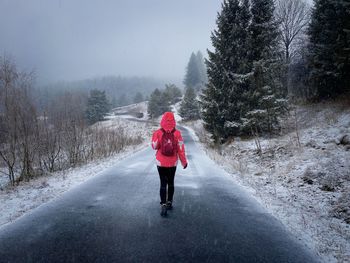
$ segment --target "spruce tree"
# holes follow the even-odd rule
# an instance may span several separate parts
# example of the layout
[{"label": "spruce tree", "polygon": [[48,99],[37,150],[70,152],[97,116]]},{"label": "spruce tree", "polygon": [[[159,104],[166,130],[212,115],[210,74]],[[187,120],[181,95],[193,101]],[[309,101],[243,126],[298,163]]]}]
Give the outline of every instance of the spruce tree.
[{"label": "spruce tree", "polygon": [[277,38],[278,34],[277,30],[278,26],[274,19],[274,5],[273,0],[245,0],[241,1],[227,0],[222,4],[222,10],[217,19],[217,29],[212,35],[213,52],[208,51],[209,57],[207,62],[208,74],[208,84],[201,97],[202,114],[205,128],[212,133],[215,142],[225,141],[228,137],[243,134],[251,134],[252,128],[262,131],[272,131],[278,120],[278,116],[282,113],[286,103],[282,98],[282,91],[280,79],[280,66],[278,58]]},{"label": "spruce tree", "polygon": [[196,89],[198,90],[202,90],[207,82],[207,71],[206,67],[204,63],[204,59],[202,54],[199,50],[196,54],[197,64],[199,75],[199,83],[196,84]]},{"label": "spruce tree", "polygon": [[199,105],[196,95],[195,90],[191,87],[186,89],[183,99],[181,103],[179,113],[182,118],[187,121],[188,120],[196,120],[200,118]]},{"label": "spruce tree", "polygon": [[240,62],[237,58],[241,56],[240,51],[240,47],[244,46],[238,36],[243,35],[242,31],[247,30],[247,28],[242,28],[240,22],[240,12],[241,8],[238,0],[225,0],[222,5],[222,10],[219,14],[217,20],[217,30],[214,30],[211,38],[214,51],[208,51],[209,58],[206,62],[207,66],[208,82],[206,89],[204,89],[201,98],[201,102],[202,114],[205,128],[212,133],[215,142],[219,142],[223,139],[224,140],[235,132],[226,126],[234,127],[240,118],[239,98],[240,94],[235,86],[236,78],[235,74],[240,70]]},{"label": "spruce tree", "polygon": [[350,67],[350,18],[350,5],[349,1],[320,0],[316,0],[312,13],[311,22],[309,26],[308,33],[310,38],[309,53],[309,65],[311,70],[309,78],[310,84],[316,92],[318,98],[322,99],[334,96],[346,91],[350,79],[349,75]]},{"label": "spruce tree", "polygon": [[134,103],[139,103],[143,101],[144,101],[144,100],[143,96],[141,92],[137,92],[135,95],[134,99]]},{"label": "spruce tree", "polygon": [[192,88],[196,87],[196,85],[200,83],[201,79],[200,78],[200,70],[198,67],[198,61],[196,56],[195,53],[192,53],[186,69],[186,73],[185,75],[184,82],[185,88],[192,87]]},{"label": "spruce tree", "polygon": [[109,110],[110,109],[110,105],[106,97],[105,91],[94,90],[90,90],[90,95],[88,99],[86,113],[86,117],[90,125],[91,124],[100,121],[104,119],[104,117]]},{"label": "spruce tree", "polygon": [[150,98],[148,104],[148,114],[152,119],[158,117],[167,111],[170,111],[170,105],[169,101],[164,98],[164,93],[159,90],[160,89],[156,89],[151,93]]},{"label": "spruce tree", "polygon": [[271,59],[276,58],[276,51],[278,47],[278,24],[275,20],[274,15],[274,10],[275,8],[273,0],[251,0],[251,6],[252,20],[250,25],[251,39],[251,61],[258,61],[262,59]]},{"label": "spruce tree", "polygon": [[192,53],[186,69],[186,72],[184,80],[185,88],[187,88],[191,87],[195,89],[197,91],[201,90],[205,85],[207,82],[207,72],[202,53],[199,50],[196,54]]},{"label": "spruce tree", "polygon": [[253,130],[258,131],[266,131],[271,132],[278,124],[278,116],[282,114],[286,108],[287,102],[282,98],[287,94],[283,89],[281,78],[282,80],[283,69],[278,46],[278,24],[275,19],[274,14],[274,0],[251,0],[251,8],[252,18],[250,26],[250,33],[251,31],[250,42],[251,49],[250,56],[250,61],[252,64],[252,72],[248,91],[245,95],[246,99],[245,103],[249,105],[249,109],[241,119],[243,121],[241,129],[244,133],[248,133]]},{"label": "spruce tree", "polygon": [[175,104],[175,103],[180,101],[182,96],[181,90],[175,85],[173,84],[166,84],[165,87],[166,87],[163,93],[164,93],[164,97],[169,103],[170,104]]}]

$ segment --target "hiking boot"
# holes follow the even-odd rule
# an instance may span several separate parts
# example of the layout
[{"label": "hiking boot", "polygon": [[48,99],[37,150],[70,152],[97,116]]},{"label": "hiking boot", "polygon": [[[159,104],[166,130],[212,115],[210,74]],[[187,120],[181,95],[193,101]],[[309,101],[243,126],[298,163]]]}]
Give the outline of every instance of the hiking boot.
[{"label": "hiking boot", "polygon": [[166,205],[168,210],[172,210],[173,206],[172,205],[172,201],[167,201]]},{"label": "hiking boot", "polygon": [[165,216],[167,215],[167,205],[165,204],[161,204],[161,210],[160,215],[164,217]]}]

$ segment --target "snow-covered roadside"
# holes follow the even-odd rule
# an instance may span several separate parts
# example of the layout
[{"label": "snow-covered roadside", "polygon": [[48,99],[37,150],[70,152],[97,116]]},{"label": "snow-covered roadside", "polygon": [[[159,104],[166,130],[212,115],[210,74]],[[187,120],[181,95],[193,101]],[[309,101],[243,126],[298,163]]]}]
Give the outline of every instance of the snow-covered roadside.
[{"label": "snow-covered roadside", "polygon": [[109,119],[118,118],[131,119],[146,120],[150,119],[148,117],[147,109],[148,105],[148,101],[144,101],[144,102],[137,103],[125,106],[115,108],[111,110],[111,114],[110,114],[105,118]]},{"label": "snow-covered roadside", "polygon": [[315,108],[301,107],[298,111],[299,124],[301,128],[299,132],[301,147],[298,146],[295,130],[277,138],[261,139],[263,152],[260,157],[256,152],[254,140],[237,140],[223,146],[219,151],[209,148],[204,142],[209,139],[200,122],[193,123],[189,125],[202,142],[201,146],[209,156],[231,174],[237,183],[249,190],[253,196],[287,227],[302,243],[317,253],[326,262],[350,262],[350,225],[346,223],[350,216],[350,152],[346,147],[339,144],[339,138],[345,134],[350,134],[350,110],[338,109],[331,105],[319,105]]},{"label": "snow-covered roadside", "polygon": [[0,192],[0,227],[12,221],[40,205],[58,197],[68,190],[84,182],[97,175],[102,173],[114,165],[119,161],[142,149],[146,148],[148,145],[145,141],[143,144],[135,146],[129,146],[122,152],[111,157],[95,161],[79,167],[53,173],[49,176],[43,176],[32,180],[28,182],[24,182],[14,188],[9,187]]},{"label": "snow-covered roadside", "polygon": [[120,152],[110,157],[94,161],[84,165],[66,170],[53,173],[46,176],[42,176],[34,179],[28,182],[22,182],[17,186],[13,187],[9,186],[4,186],[7,177],[2,174],[2,184],[0,190],[0,227],[12,221],[42,204],[60,196],[60,195],[73,187],[78,185],[103,172],[113,166],[119,161],[128,156],[147,147],[149,139],[151,135],[152,126],[146,123],[130,121],[122,118],[114,118],[110,120],[97,123],[97,127],[123,130],[127,133],[129,137],[141,137],[144,141],[138,145],[131,145],[126,147]]}]

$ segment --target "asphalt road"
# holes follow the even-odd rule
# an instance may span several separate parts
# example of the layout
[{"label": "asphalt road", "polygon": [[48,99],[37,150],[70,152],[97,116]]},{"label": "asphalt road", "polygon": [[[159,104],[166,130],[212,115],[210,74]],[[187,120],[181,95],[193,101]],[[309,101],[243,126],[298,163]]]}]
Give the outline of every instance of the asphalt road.
[{"label": "asphalt road", "polygon": [[318,262],[314,256],[297,242],[281,223],[269,214],[243,190],[222,170],[214,164],[194,142],[187,131],[183,131],[190,166],[184,171],[179,164],[175,180],[174,208],[165,219],[159,215],[159,181],[154,159],[154,153],[150,148],[129,157],[116,164],[113,168],[66,193],[60,198],[39,207],[11,224],[0,229],[0,262],[232,262],[236,263],[245,262],[300,262],[305,263]]}]

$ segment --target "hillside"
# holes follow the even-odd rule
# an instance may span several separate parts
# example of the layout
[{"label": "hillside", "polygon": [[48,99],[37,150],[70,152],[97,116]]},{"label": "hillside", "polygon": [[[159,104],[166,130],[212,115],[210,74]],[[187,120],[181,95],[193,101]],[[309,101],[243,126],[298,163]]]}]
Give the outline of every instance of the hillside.
[{"label": "hillside", "polygon": [[[347,103],[342,102],[336,103],[323,103],[312,105],[298,106],[283,122],[283,128],[280,135],[269,138],[259,138],[262,149],[261,155],[257,154],[256,145],[254,139],[246,140],[238,138],[224,145],[219,149],[214,149],[208,146],[209,136],[204,130],[201,121],[190,124],[201,141],[209,156],[231,173],[235,180],[250,191],[268,210],[283,222],[292,233],[306,245],[312,248],[328,262],[347,262],[350,257],[350,161],[350,110]],[[298,141],[299,135],[300,146]]]},{"label": "hillside", "polygon": [[56,100],[57,96],[67,91],[72,92],[78,92],[87,96],[90,90],[95,89],[106,91],[107,98],[112,104],[112,106],[117,106],[132,104],[136,93],[140,92],[145,97],[149,95],[155,88],[162,89],[165,87],[166,81],[147,77],[132,77],[110,76],[94,78],[84,80],[67,82],[60,82],[40,87],[37,88],[37,102],[41,108],[42,108],[50,104],[50,102]]}]

